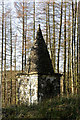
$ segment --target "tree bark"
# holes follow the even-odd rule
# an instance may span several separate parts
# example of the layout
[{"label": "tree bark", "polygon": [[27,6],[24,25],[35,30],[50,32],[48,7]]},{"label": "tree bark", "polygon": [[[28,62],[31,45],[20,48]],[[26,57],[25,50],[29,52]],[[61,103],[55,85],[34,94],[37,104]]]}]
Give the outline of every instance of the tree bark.
[{"label": "tree bark", "polygon": [[33,22],[34,22],[33,25],[33,42],[35,39],[35,0],[34,0],[34,4],[33,5],[34,11]]},{"label": "tree bark", "polygon": [[78,3],[78,35],[79,43],[78,56],[79,54],[78,61],[78,84],[80,84],[79,79],[80,81],[80,0]]},{"label": "tree bark", "polygon": [[73,6],[74,8],[73,2],[72,0],[72,66],[71,64],[72,68],[71,67],[72,71],[71,73],[72,73],[71,85],[71,89],[72,95],[74,92],[74,75],[73,62],[73,56],[74,52],[73,51],[73,47],[74,35],[74,10]]},{"label": "tree bark", "polygon": [[73,9],[75,9],[74,22],[74,89],[76,93],[76,87],[77,89],[76,82],[76,36],[75,38],[76,32],[76,18],[77,8],[77,4],[76,0],[75,1],[75,8]]},{"label": "tree bark", "polygon": [[67,76],[68,88],[68,92],[70,92],[70,59],[71,61],[70,56],[70,48],[71,36],[71,28],[70,15],[70,4],[69,7],[69,15],[68,19],[69,17],[68,22],[68,58],[67,62],[68,60],[67,65]]},{"label": "tree bark", "polygon": [[48,47],[48,7],[46,2],[46,44]]},{"label": "tree bark", "polygon": [[10,73],[11,73],[10,77],[11,87],[10,100],[10,105],[12,102],[12,25],[11,12],[10,14]]},{"label": "tree bark", "polygon": [[5,98],[4,96],[5,99],[4,100],[6,105],[8,96],[7,93],[8,95],[7,90],[7,85],[6,72],[6,16],[5,18],[5,50],[4,63],[4,94]]},{"label": "tree bark", "polygon": [[22,73],[24,70],[24,61],[23,63],[24,59],[24,0],[23,1],[23,18],[22,16],[23,22],[23,30],[22,37],[23,35],[22,42]]},{"label": "tree bark", "polygon": [[65,16],[64,21],[64,83],[63,81],[64,87],[64,93],[68,92],[67,91],[67,87],[66,74],[66,0],[65,1],[65,14],[64,18]]},{"label": "tree bark", "polygon": [[27,48],[26,43],[27,37],[26,39],[27,31],[27,2],[26,4],[26,17],[25,15],[26,19],[26,21],[25,25],[26,23],[25,27],[26,25],[25,32],[25,70],[26,68],[26,60],[27,62],[26,58],[26,54]]},{"label": "tree bark", "polygon": [[55,6],[54,8],[55,2],[53,2],[53,39],[52,52],[52,62],[54,70],[55,72]]},{"label": "tree bark", "polygon": [[76,78],[76,87],[77,85],[76,92],[77,95],[78,91],[78,85],[79,79],[78,81],[79,77],[78,78],[79,75],[78,74],[79,70],[78,72],[78,67],[79,59],[78,61],[79,57],[78,51],[80,51],[78,49],[79,45],[78,32],[78,6],[77,8],[77,60],[76,71],[76,75],[77,73]]},{"label": "tree bark", "polygon": [[15,105],[16,103],[16,95],[17,91],[16,88],[17,90],[16,83],[16,45],[17,39],[17,35],[16,33],[15,40],[15,49],[14,47],[15,51],[15,58],[14,62],[15,66],[14,65],[15,77]]},{"label": "tree bark", "polygon": [[3,78],[3,47],[4,35],[4,0],[2,3],[2,37],[1,50],[1,82],[2,88],[1,86],[1,91],[2,103],[4,99],[3,94],[3,87],[2,89],[3,85],[2,86]]},{"label": "tree bark", "polygon": [[61,36],[62,24],[62,20],[63,8],[63,0],[61,2],[61,9],[60,22],[60,27],[59,34],[58,47],[58,53],[57,66],[57,71],[59,74],[59,68],[60,56],[59,57],[60,53],[60,48],[61,40]]}]

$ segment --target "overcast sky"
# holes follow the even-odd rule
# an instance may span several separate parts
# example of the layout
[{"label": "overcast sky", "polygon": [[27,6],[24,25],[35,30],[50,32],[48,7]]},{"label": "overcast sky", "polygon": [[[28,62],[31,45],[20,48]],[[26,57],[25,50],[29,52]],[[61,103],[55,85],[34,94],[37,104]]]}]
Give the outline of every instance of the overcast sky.
[{"label": "overcast sky", "polygon": [[[35,2],[42,2],[42,1],[44,2],[48,2],[51,1],[49,2],[58,1],[60,2],[61,0],[35,0]],[[4,0],[6,2],[12,2],[12,3],[16,1],[17,2],[22,1],[20,0]],[[34,0],[23,0],[25,1],[32,2]],[[2,0],[0,0],[0,2],[4,1]],[[66,0],[67,2],[70,0]],[[77,0],[78,1],[80,1],[80,0]],[[65,0],[63,0],[64,2]],[[74,1],[75,1],[75,0],[72,0]]]}]

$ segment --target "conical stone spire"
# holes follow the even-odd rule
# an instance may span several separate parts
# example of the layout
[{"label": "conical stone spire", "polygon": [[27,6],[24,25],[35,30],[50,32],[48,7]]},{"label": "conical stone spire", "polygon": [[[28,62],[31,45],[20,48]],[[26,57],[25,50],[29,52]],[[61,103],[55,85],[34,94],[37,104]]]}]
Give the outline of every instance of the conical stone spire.
[{"label": "conical stone spire", "polygon": [[31,54],[30,55],[28,69],[28,73],[35,73],[35,72],[42,75],[50,75],[54,74],[52,63],[50,58],[49,53],[47,49],[47,47],[42,35],[42,31],[41,30],[40,25],[39,23],[39,27],[37,32],[36,39],[33,46],[31,50]]}]

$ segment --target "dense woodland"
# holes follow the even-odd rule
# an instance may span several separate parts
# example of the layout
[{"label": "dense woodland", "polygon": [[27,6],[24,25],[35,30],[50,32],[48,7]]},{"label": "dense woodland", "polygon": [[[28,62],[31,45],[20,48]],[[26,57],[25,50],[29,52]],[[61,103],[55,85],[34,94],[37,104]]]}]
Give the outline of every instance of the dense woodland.
[{"label": "dense woodland", "polygon": [[52,61],[52,63],[55,73],[61,73],[63,74],[61,85],[61,93],[66,95],[73,94],[79,94],[80,90],[80,36],[79,32],[80,28],[80,3],[76,0],[71,0],[67,1],[65,0],[61,0],[61,2],[55,0],[50,2],[48,1],[44,2],[32,1],[30,2],[26,0],[21,1],[12,3],[14,4],[4,1],[0,4],[1,8],[0,19],[0,29],[1,27],[0,34],[0,47],[1,57],[0,55],[1,61],[1,73],[2,93],[2,100],[4,104],[8,101],[9,104],[16,103],[16,74],[20,72],[26,72],[27,64],[27,60],[30,53],[31,47],[33,44],[36,38],[36,32],[39,24],[41,25],[41,29]]}]

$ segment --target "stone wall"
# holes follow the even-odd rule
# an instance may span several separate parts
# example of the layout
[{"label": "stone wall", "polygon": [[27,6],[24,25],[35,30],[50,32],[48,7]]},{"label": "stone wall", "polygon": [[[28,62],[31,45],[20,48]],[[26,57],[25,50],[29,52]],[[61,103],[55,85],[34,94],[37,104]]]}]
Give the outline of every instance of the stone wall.
[{"label": "stone wall", "polygon": [[60,94],[60,82],[59,78],[54,77],[54,76],[47,75],[43,75],[38,77],[39,85],[39,96],[38,94],[39,98],[39,101],[45,98],[52,97],[56,95]]},{"label": "stone wall", "polygon": [[26,75],[22,75],[18,76],[17,81],[18,85],[17,83],[17,91],[18,101],[21,103],[26,103],[30,104],[37,103],[37,102],[49,97],[49,98],[54,96],[60,93],[60,82],[59,78],[53,77],[55,76],[47,75],[41,75],[36,74],[32,75],[28,75],[30,76]]},{"label": "stone wall", "polygon": [[35,75],[31,75],[27,76],[29,75],[24,75],[18,76],[17,81],[17,90],[18,102],[23,103],[29,103],[27,104],[33,103],[37,103],[38,99],[37,95],[38,97],[38,75],[37,74]]}]

